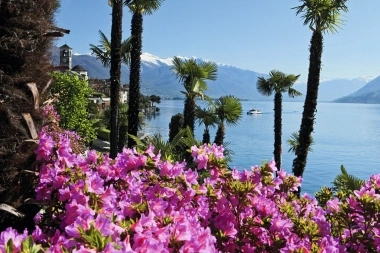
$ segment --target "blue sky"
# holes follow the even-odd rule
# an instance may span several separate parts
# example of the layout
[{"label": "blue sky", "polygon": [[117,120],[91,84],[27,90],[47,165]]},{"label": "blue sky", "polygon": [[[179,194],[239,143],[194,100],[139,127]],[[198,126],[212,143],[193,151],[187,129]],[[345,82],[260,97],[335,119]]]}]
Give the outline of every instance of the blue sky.
[{"label": "blue sky", "polygon": [[[262,73],[267,73],[274,68],[286,73],[301,74],[301,81],[307,80],[309,49],[311,30],[303,24],[301,17],[295,15],[295,11],[290,8],[299,5],[299,0],[166,0],[158,11],[150,16],[144,16],[143,51],[164,58],[178,55],[190,57],[194,56]],[[380,76],[380,34],[378,28],[380,17],[378,13],[380,6],[380,0],[350,0],[347,5],[350,11],[344,14],[345,25],[335,34],[325,34],[324,39],[324,50],[322,58],[323,66],[321,76],[327,78],[354,78],[362,76]],[[57,41],[57,47],[65,43],[73,48],[74,53],[85,54],[90,52],[89,43],[98,44],[99,39],[98,30],[102,30],[106,35],[110,37],[111,23],[111,10],[107,0],[62,0],[62,6],[56,18],[57,26],[72,30],[70,34]],[[131,16],[129,10],[125,6],[123,21],[123,38],[129,37]]]}]

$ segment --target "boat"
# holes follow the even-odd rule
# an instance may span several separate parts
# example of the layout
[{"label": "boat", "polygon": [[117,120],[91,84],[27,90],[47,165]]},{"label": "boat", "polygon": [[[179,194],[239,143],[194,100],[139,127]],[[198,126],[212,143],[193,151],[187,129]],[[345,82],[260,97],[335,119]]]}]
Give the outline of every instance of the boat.
[{"label": "boat", "polygon": [[258,110],[254,108],[250,110],[246,113],[249,114],[262,114],[261,110]]}]

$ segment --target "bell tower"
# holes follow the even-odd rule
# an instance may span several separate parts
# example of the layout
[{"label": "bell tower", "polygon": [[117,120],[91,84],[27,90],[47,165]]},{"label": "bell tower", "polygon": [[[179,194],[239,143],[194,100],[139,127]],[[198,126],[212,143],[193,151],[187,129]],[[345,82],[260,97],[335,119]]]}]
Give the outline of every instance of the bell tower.
[{"label": "bell tower", "polygon": [[60,50],[60,66],[67,66],[71,71],[72,67],[72,48],[71,48],[66,44],[65,44],[59,48]]}]

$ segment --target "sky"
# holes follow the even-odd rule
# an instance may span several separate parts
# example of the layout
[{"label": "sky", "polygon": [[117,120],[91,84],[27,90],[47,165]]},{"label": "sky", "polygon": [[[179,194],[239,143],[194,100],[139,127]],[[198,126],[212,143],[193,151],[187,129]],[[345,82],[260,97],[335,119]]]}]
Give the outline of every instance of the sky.
[{"label": "sky", "polygon": [[[291,8],[300,5],[300,0],[165,0],[159,10],[148,16],[144,16],[143,45],[143,51],[164,58],[176,56],[197,57],[261,73],[267,73],[274,69],[290,74],[301,74],[300,81],[306,81],[307,77],[309,61],[309,48],[312,32],[308,27],[303,25],[303,20]],[[322,57],[322,70],[321,75],[322,79],[337,78],[375,77],[380,75],[380,35],[379,31],[380,17],[378,13],[380,9],[380,0],[351,0],[346,3],[350,12],[342,14],[346,24],[336,34],[324,34],[324,49]],[[89,43],[99,45],[99,29],[110,38],[111,24],[111,10],[107,0],[62,0],[60,9],[56,16],[57,26],[71,30],[70,34],[56,41],[56,45],[60,46],[66,43],[78,54],[90,54]],[[130,34],[131,13],[125,6],[123,18],[123,39],[128,38]]]}]

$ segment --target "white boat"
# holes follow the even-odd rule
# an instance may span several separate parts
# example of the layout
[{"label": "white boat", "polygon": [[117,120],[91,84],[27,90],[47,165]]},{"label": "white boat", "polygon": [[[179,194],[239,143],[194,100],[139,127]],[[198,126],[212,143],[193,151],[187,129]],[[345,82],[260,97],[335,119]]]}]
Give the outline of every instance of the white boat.
[{"label": "white boat", "polygon": [[258,110],[254,108],[250,110],[246,113],[249,114],[262,114],[261,110]]}]

